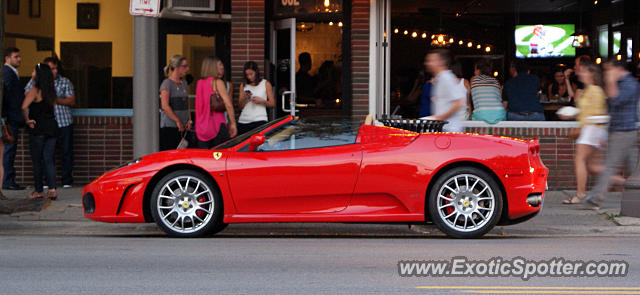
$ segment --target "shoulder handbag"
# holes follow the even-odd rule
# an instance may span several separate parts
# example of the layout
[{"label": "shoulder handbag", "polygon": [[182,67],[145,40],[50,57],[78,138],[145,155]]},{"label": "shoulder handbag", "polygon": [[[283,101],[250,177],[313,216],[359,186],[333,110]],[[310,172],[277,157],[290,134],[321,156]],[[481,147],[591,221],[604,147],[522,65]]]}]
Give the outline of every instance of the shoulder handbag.
[{"label": "shoulder handbag", "polygon": [[210,96],[210,109],[211,111],[220,112],[224,112],[226,109],[225,105],[216,88],[215,84],[216,78],[212,79],[212,92]]},{"label": "shoulder handbag", "polygon": [[6,124],[4,119],[1,120],[2,128],[2,134],[1,139],[3,143],[7,144],[11,144],[15,142],[15,137],[11,134],[10,129],[9,129],[7,124]]}]

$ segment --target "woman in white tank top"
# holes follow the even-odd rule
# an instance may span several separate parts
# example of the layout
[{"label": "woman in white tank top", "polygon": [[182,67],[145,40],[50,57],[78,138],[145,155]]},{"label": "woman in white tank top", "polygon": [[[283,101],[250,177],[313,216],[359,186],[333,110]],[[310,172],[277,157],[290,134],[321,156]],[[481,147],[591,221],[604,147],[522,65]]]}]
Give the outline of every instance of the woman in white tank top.
[{"label": "woman in white tank top", "polygon": [[275,106],[275,101],[271,83],[264,79],[261,79],[257,63],[249,61],[244,64],[244,72],[246,83],[240,84],[239,95],[239,104],[241,112],[238,122],[238,135],[242,134],[255,128],[267,122],[267,107],[271,108]]}]

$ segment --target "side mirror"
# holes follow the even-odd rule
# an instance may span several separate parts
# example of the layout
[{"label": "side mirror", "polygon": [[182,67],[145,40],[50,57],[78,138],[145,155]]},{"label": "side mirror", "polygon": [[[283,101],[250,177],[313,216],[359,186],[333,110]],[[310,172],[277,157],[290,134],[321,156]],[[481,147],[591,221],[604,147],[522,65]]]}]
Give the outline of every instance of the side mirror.
[{"label": "side mirror", "polygon": [[255,134],[250,138],[249,143],[249,151],[251,152],[255,152],[257,148],[258,147],[265,143],[265,136],[261,134]]}]

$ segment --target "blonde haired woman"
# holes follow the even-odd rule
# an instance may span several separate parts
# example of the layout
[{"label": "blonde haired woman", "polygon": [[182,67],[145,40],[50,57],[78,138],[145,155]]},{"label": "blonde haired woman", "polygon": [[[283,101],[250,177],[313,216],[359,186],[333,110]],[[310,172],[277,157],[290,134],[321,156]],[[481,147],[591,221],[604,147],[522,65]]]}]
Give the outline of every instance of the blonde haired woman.
[{"label": "blonde haired woman", "polygon": [[[234,111],[231,98],[228,94],[225,83],[220,77],[219,69],[223,63],[216,57],[207,57],[203,60],[201,74],[202,79],[197,82],[195,106],[196,116],[196,124],[195,129],[198,142],[198,148],[208,149],[221,143],[233,137],[237,134],[237,130]],[[211,96],[216,94],[221,97],[229,117],[229,123],[227,125],[224,113],[212,110],[210,104]]]},{"label": "blonde haired woman", "polygon": [[189,67],[186,58],[180,55],[174,55],[169,59],[169,63],[164,69],[165,76],[167,77],[161,84],[160,88],[161,108],[162,109],[160,121],[160,150],[166,150],[175,149],[178,145],[181,139],[181,133],[186,130],[190,130],[192,123],[188,109],[188,101],[187,82],[183,79],[188,71]]}]

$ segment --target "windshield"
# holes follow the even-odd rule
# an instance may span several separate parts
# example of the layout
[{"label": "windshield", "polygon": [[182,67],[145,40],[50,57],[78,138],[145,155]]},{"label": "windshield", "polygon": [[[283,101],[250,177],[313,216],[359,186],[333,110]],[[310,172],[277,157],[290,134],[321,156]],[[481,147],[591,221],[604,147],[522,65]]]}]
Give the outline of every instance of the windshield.
[{"label": "windshield", "polygon": [[234,138],[227,141],[210,149],[214,150],[221,149],[225,149],[233,147],[243,142],[249,138],[253,135],[262,131],[288,118],[290,116],[284,116],[260,126],[252,130]]}]

